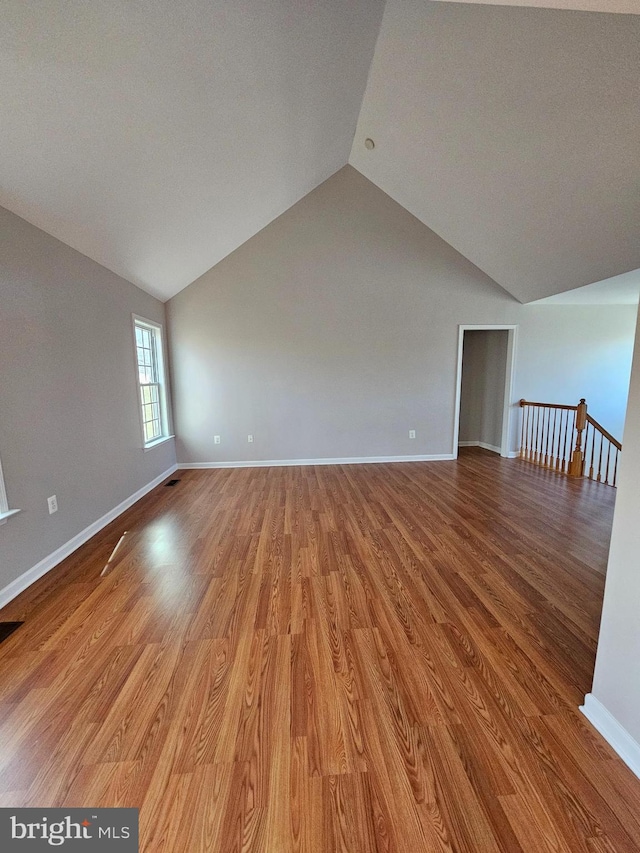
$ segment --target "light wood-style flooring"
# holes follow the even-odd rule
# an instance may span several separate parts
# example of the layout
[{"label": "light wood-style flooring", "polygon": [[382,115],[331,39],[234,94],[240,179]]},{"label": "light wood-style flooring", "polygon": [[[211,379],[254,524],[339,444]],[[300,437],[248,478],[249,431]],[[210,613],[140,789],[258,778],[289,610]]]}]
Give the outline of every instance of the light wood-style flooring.
[{"label": "light wood-style flooring", "polygon": [[[347,853],[428,853],[432,851],[629,853],[640,850],[640,783],[576,710],[591,685],[614,495],[613,488],[558,477],[517,460],[503,460],[485,451],[468,450],[458,461],[326,467],[181,471],[175,488],[159,487],[1,612],[0,619],[27,622],[0,646],[0,806],[139,806],[142,850],[152,853],[343,851]],[[110,555],[125,531],[124,538],[101,578]]]}]

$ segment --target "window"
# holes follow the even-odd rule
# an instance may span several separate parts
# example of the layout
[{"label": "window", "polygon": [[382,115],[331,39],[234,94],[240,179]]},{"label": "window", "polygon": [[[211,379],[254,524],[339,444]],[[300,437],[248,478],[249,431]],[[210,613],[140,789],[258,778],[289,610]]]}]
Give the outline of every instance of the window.
[{"label": "window", "polygon": [[140,406],[144,444],[145,448],[169,438],[165,381],[164,372],[161,326],[138,317],[134,317],[136,357],[140,395]]}]

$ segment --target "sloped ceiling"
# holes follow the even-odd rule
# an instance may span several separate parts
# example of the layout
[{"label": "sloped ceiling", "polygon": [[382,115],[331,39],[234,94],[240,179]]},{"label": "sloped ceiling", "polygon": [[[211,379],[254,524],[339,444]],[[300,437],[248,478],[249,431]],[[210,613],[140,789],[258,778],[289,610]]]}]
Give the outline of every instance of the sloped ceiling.
[{"label": "sloped ceiling", "polygon": [[[348,162],[519,299],[527,302],[640,267],[640,61],[640,16],[410,0],[388,0],[382,23],[383,0],[47,0],[4,0],[0,34],[0,204],[162,299],[174,295]],[[633,3],[637,0],[575,0],[585,4]],[[372,152],[363,147],[366,136],[376,141]]]},{"label": "sloped ceiling", "polygon": [[382,0],[158,0],[147,2],[115,0],[3,0],[0,43],[0,204],[158,297],[168,298],[199,276],[346,163],[384,6]]},{"label": "sloped ceiling", "polygon": [[[640,18],[636,16],[407,0],[388,0],[349,162],[523,303],[603,279],[640,267]],[[373,138],[376,147],[369,152],[363,144],[366,137]]]},{"label": "sloped ceiling", "polygon": [[589,305],[638,305],[640,298],[640,268],[611,278],[575,289],[552,295],[536,301],[536,304]]}]

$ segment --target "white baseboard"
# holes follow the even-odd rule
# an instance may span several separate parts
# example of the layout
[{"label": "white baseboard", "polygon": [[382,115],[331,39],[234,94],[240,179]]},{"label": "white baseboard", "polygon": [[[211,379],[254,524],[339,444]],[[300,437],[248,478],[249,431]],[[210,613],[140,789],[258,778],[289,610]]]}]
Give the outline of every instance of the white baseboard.
[{"label": "white baseboard", "polygon": [[394,456],[382,457],[355,457],[277,460],[260,460],[216,462],[178,463],[178,469],[207,469],[272,467],[295,466],[338,465],[363,464],[407,462],[455,460],[455,456],[451,454],[435,454],[431,455]]},{"label": "white baseboard", "polygon": [[145,495],[161,483],[179,467],[174,465],[130,496],[118,505],[39,562],[0,590],[0,608],[5,606],[33,583],[48,572]]},{"label": "white baseboard", "polygon": [[636,775],[640,778],[640,745],[594,695],[590,693],[585,696],[584,704],[580,706],[580,710],[602,736]]},{"label": "white baseboard", "polygon": [[[458,441],[458,447],[480,447],[501,455],[501,448],[496,446],[490,445],[486,443],[478,441]],[[508,451],[508,452],[504,458],[518,458],[520,455],[519,451]]]},{"label": "white baseboard", "polygon": [[481,441],[459,441],[458,444],[459,447],[479,447],[501,455],[501,448]]}]

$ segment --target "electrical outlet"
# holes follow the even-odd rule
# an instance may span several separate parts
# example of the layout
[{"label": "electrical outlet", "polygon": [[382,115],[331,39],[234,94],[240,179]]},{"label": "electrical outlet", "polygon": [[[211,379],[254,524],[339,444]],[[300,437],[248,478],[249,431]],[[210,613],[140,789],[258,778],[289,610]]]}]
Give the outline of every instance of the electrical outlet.
[{"label": "electrical outlet", "polygon": [[214,435],[214,444],[219,444],[221,443],[221,439],[220,435]]},{"label": "electrical outlet", "polygon": [[251,434],[249,434],[248,437],[248,443],[253,443],[254,439],[253,435]]},{"label": "electrical outlet", "polygon": [[416,437],[416,432],[413,428],[412,430],[409,430],[409,438],[411,439],[415,439]]},{"label": "electrical outlet", "polygon": [[47,499],[48,505],[49,514],[52,514],[58,511],[57,497],[55,494]]}]

